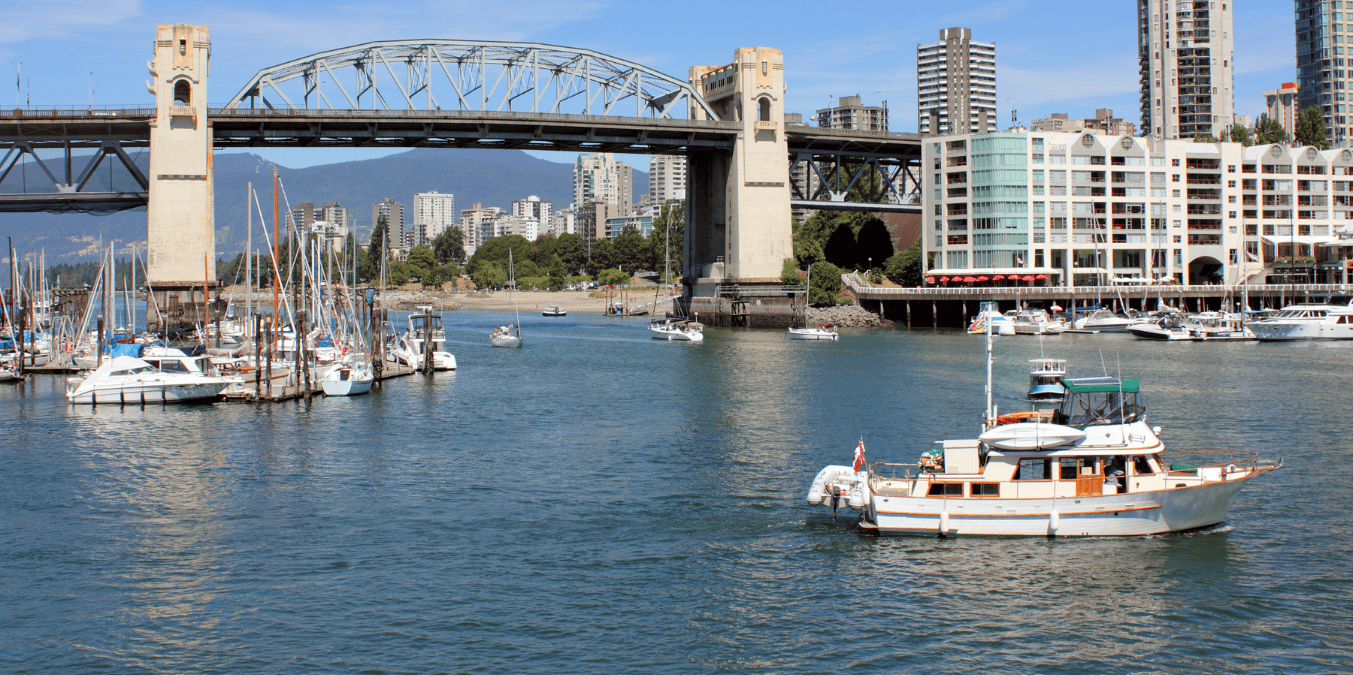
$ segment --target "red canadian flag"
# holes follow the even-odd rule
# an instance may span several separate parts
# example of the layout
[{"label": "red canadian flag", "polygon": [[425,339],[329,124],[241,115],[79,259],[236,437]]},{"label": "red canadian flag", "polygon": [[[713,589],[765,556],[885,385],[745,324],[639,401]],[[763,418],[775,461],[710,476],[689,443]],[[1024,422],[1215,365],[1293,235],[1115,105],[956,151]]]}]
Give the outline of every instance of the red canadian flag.
[{"label": "red canadian flag", "polygon": [[865,463],[865,449],[862,438],[861,439],[855,450],[854,457],[853,470],[858,472]]}]

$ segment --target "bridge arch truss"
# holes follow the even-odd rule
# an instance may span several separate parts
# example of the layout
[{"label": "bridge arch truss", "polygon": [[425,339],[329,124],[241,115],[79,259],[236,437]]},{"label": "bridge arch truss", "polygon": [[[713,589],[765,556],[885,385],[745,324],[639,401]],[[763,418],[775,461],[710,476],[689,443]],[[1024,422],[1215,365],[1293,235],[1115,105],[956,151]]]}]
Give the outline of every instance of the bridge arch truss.
[{"label": "bridge arch truss", "polygon": [[647,67],[593,51],[542,44],[453,40],[372,42],[311,55],[259,71],[226,105],[226,110],[260,108],[275,110],[469,111],[647,117],[675,119],[688,117],[692,108],[702,108],[709,120],[720,119],[690,84]]}]

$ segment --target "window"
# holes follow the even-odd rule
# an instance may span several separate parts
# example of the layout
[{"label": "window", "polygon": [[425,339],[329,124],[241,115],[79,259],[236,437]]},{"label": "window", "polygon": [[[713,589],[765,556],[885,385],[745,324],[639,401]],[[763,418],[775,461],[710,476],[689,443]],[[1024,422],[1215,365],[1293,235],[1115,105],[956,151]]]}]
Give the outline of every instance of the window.
[{"label": "window", "polygon": [[175,83],[174,90],[174,106],[187,106],[191,105],[191,85],[185,80],[180,80]]},{"label": "window", "polygon": [[1000,497],[999,483],[970,483],[970,496],[975,498],[988,497]]},{"label": "window", "polygon": [[1019,464],[1015,480],[1051,480],[1051,467],[1048,458],[1021,458]]},{"label": "window", "polygon": [[932,483],[929,488],[928,496],[955,497],[963,497],[963,483]]},{"label": "window", "polygon": [[771,121],[771,109],[769,99],[765,98],[760,98],[758,105],[759,115],[758,117],[759,121]]}]

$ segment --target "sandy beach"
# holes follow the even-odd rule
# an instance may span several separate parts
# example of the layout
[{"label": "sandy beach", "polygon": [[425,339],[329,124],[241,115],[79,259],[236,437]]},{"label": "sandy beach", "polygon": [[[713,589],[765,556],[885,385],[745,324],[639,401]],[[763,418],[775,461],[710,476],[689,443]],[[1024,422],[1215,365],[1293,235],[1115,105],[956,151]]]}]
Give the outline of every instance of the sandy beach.
[{"label": "sandy beach", "polygon": [[[512,299],[508,292],[472,293],[425,290],[421,291],[390,289],[384,293],[383,299],[389,308],[413,309],[421,305],[432,305],[436,310],[457,311],[511,311]],[[518,307],[523,312],[538,312],[550,305],[559,305],[571,313],[602,313],[608,300],[601,290],[588,291],[522,291],[517,294]],[[634,289],[614,291],[613,299],[631,305],[651,302],[655,297],[655,287],[639,287]],[[223,296],[238,303],[243,302],[246,294],[242,287],[231,287],[224,292]],[[271,303],[271,293],[266,291],[254,293],[256,299]]]}]

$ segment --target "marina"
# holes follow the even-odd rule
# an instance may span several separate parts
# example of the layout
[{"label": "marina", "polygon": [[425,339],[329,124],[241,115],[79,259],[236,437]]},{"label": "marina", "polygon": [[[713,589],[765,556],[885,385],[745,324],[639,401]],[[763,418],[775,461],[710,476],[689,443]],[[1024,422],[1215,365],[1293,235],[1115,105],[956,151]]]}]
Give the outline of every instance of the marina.
[{"label": "marina", "polygon": [[[1164,427],[1171,450],[1244,449],[1288,463],[1239,492],[1224,525],[1183,535],[1116,538],[876,538],[861,534],[853,512],[804,508],[803,491],[823,465],[846,463],[862,435],[871,461],[914,461],[940,429],[976,436],[984,387],[982,339],[951,330],[843,329],[841,341],[794,341],[782,330],[707,329],[704,343],[679,346],[651,340],[644,320],[578,316],[524,319],[533,344],[522,352],[493,349],[482,337],[512,314],[459,312],[446,314],[447,343],[460,362],[457,371],[398,377],[360,397],[298,400],[283,405],[77,406],[64,398],[64,377],[39,374],[0,390],[8,532],[21,546],[0,550],[0,570],[11,583],[5,670],[452,671],[696,671],[841,671],[866,653],[870,671],[927,671],[949,654],[961,671],[1324,671],[1353,669],[1345,618],[1353,611],[1343,581],[1353,547],[1342,505],[1353,451],[1337,419],[1345,402],[1311,394],[1340,389],[1353,343],[1185,343],[1164,347],[1123,334],[1069,334],[1043,342],[1074,379],[1121,372],[1141,379],[1150,425]],[[996,403],[1002,412],[1028,410],[1029,360],[1041,356],[1037,338],[997,338]],[[848,622],[821,622],[824,607],[849,607]],[[968,651],[973,630],[998,650]],[[912,625],[904,641],[889,640],[898,621]]]}]

